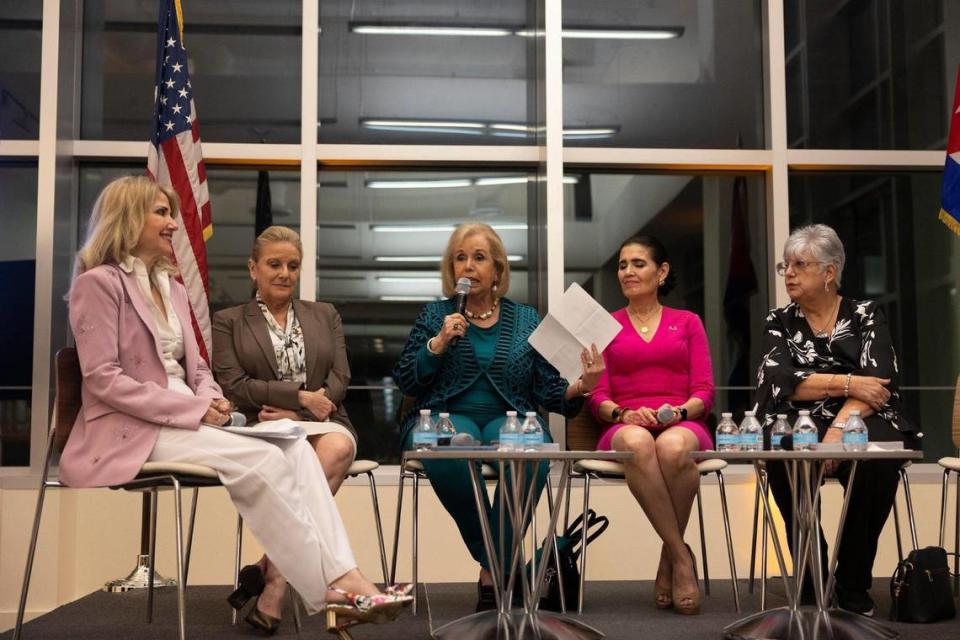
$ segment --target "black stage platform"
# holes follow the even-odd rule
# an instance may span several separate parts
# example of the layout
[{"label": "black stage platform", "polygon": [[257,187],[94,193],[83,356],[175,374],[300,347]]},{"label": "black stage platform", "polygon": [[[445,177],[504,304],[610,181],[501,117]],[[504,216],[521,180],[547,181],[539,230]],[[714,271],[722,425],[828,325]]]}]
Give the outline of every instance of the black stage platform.
[{"label": "black stage platform", "polygon": [[[746,582],[742,582],[741,591],[744,602],[744,614],[734,612],[732,592],[728,581],[711,581],[712,596],[704,598],[701,614],[697,616],[681,616],[670,611],[658,611],[653,607],[651,582],[594,582],[587,585],[583,621],[601,630],[612,640],[654,639],[661,640],[691,640],[695,638],[720,638],[722,627],[759,608],[759,594],[746,594]],[[24,628],[24,640],[93,640],[129,638],[170,640],[177,637],[176,626],[175,590],[165,589],[157,591],[157,615],[153,624],[145,624],[145,593],[112,594],[95,592],[32,621]],[[429,584],[421,587],[421,607],[418,617],[406,614],[396,623],[381,626],[365,625],[354,627],[353,634],[356,640],[404,640],[430,637],[430,631],[473,611],[476,595],[476,584]],[[246,625],[230,626],[230,608],[224,600],[230,589],[225,586],[197,586],[187,590],[187,636],[193,640],[265,637]],[[960,620],[929,625],[892,624],[904,640],[960,639]],[[325,632],[323,616],[304,617],[303,638],[334,638]],[[880,619],[885,620],[889,601],[885,580],[876,579],[872,594],[878,605]],[[276,637],[296,637],[295,630],[288,611]],[[767,606],[778,606],[784,604],[773,583]],[[13,631],[6,631],[0,639],[10,638]]]}]

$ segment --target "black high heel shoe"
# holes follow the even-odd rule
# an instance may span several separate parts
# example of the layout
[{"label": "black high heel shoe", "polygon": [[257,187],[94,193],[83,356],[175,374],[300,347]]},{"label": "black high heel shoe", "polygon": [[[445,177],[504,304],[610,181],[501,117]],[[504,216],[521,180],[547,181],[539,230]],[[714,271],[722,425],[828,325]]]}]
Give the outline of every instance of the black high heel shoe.
[{"label": "black high heel shoe", "polygon": [[249,612],[244,618],[245,622],[267,635],[272,635],[276,632],[280,625],[281,619],[272,616],[261,611],[257,607],[259,595],[254,601],[253,606]]},{"label": "black high heel shoe", "polygon": [[261,568],[258,564],[244,566],[239,573],[237,589],[229,595],[227,599],[229,604],[238,611],[243,608],[250,599],[259,596],[263,591],[265,587],[265,579]]}]

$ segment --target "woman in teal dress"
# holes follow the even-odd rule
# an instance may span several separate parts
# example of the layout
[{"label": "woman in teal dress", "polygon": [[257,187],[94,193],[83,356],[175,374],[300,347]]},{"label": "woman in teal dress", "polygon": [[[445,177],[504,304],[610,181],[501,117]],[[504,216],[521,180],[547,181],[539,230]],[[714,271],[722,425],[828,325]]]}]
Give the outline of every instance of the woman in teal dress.
[{"label": "woman in teal dress", "polygon": [[[414,400],[402,418],[401,441],[405,450],[412,448],[412,430],[420,409],[449,412],[457,433],[468,433],[486,445],[497,439],[507,411],[548,411],[570,416],[577,412],[603,372],[604,364],[595,346],[581,353],[583,375],[570,385],[526,340],[541,321],[535,308],[504,298],[509,286],[509,265],[502,241],[490,226],[480,223],[459,225],[450,237],[442,262],[443,292],[450,298],[427,305],[417,318],[393,375],[402,392]],[[479,517],[475,509],[467,462],[458,461],[429,461],[423,466],[442,505],[454,519],[471,556],[480,564],[477,611],[495,607],[489,563],[484,550]],[[457,313],[453,295],[456,281],[468,277],[471,285],[464,314]],[[488,507],[498,548],[500,485],[492,505]],[[548,464],[540,464],[536,473],[537,496],[545,483]],[[552,441],[547,423],[541,419],[546,443]],[[503,549],[510,549],[511,540],[506,530]]]}]

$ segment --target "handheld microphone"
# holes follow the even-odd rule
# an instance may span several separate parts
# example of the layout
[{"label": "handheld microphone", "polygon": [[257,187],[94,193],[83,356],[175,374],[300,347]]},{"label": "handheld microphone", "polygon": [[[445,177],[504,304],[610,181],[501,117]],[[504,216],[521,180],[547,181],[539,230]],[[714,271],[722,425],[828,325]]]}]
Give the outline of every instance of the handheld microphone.
[{"label": "handheld microphone", "polygon": [[230,426],[243,427],[247,425],[247,419],[244,413],[238,412],[232,412],[230,415],[230,419],[225,426]]},{"label": "handheld microphone", "polygon": [[472,434],[464,432],[462,433],[458,433],[452,436],[450,442],[451,446],[476,446],[481,444]]},{"label": "handheld microphone", "polygon": [[657,414],[657,418],[658,422],[662,425],[666,424],[672,420],[675,415],[675,411],[672,406],[665,404],[658,409]]},{"label": "handheld microphone", "polygon": [[[455,308],[457,313],[464,314],[466,307],[467,297],[471,287],[471,283],[469,279],[464,276],[457,281],[455,292]],[[456,346],[460,336],[455,336],[451,341],[451,346]]]},{"label": "handheld microphone", "polygon": [[793,434],[787,434],[783,435],[780,442],[782,450],[789,451],[794,451],[793,440]]}]

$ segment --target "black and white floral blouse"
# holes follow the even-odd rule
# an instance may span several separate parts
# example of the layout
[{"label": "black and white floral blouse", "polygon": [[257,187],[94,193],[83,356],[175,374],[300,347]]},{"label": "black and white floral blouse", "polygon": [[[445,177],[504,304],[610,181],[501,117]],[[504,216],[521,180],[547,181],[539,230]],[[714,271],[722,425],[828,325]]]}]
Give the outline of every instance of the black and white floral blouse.
[{"label": "black and white floral blouse", "polygon": [[890,379],[891,396],[881,411],[865,419],[871,439],[888,440],[891,426],[897,431],[915,438],[923,435],[901,412],[900,381],[899,368],[884,314],[874,301],[860,301],[843,297],[840,303],[834,329],[829,336],[817,337],[807,322],[799,305],[795,302],[771,311],[767,317],[764,335],[764,354],[757,372],[756,412],[766,426],[773,424],[777,413],[786,413],[792,423],[801,409],[808,409],[822,431],[833,421],[847,399],[841,396],[807,401],[787,400],[801,382],[814,373],[845,375],[849,373]]}]

